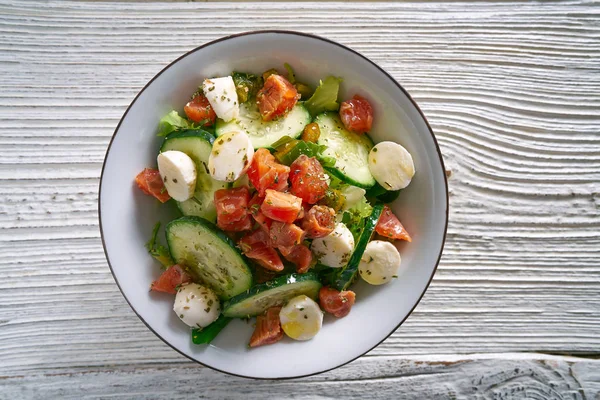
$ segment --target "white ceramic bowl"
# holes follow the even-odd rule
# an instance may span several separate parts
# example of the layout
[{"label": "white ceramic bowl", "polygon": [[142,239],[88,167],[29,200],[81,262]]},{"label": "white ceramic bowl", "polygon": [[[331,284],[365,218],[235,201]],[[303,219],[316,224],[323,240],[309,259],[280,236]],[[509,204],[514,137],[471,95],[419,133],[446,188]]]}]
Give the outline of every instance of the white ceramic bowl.
[{"label": "white ceramic bowl", "polygon": [[[420,110],[404,89],[381,68],[357,52],[327,39],[301,33],[277,31],[261,31],[229,36],[201,46],[180,57],[155,76],[135,98],[120,121],[108,149],[101,177],[99,201],[100,224],[105,253],[118,286],[134,311],[157,336],[183,355],[213,369],[240,376],[258,378],[292,378],[324,372],[352,361],[375,347],[395,331],[417,305],[432,279],[441,255],[447,226],[448,212],[447,184],[441,154],[432,131]],[[157,220],[168,221],[177,215],[135,188],[134,176],[145,167],[154,167],[161,139],[156,136],[158,120],[172,109],[180,111],[204,78],[224,75],[233,70],[260,73],[273,66],[282,69],[285,61],[293,66],[300,81],[316,85],[320,79],[332,74],[344,78],[339,98],[345,99],[357,93],[369,98],[374,108],[375,120],[371,134],[374,141],[392,140],[401,143],[413,156],[417,172],[412,182],[392,207],[413,238],[413,242],[399,244],[403,262],[408,268],[402,276],[389,284],[375,287],[360,282],[353,287],[358,299],[349,316],[341,319],[326,317],[321,331],[312,341],[295,342],[287,338],[274,345],[251,349],[247,345],[253,329],[252,324],[235,320],[208,346],[192,345],[189,330],[172,311],[173,295],[148,292],[149,285],[162,271],[143,248]]]}]

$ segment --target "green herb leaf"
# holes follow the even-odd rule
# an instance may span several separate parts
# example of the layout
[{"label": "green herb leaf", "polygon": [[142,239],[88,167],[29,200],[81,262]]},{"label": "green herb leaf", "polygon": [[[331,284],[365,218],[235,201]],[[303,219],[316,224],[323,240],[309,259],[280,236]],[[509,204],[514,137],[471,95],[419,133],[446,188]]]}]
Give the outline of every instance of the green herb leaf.
[{"label": "green herb leaf", "polygon": [[284,66],[287,71],[288,75],[288,80],[291,84],[295,84],[296,80],[295,78],[295,74],[292,67],[288,63],[284,63]]},{"label": "green herb leaf", "polygon": [[371,215],[373,209],[364,196],[359,202],[349,209],[345,211],[342,218],[342,222],[346,225],[353,235],[355,240],[359,240],[358,239],[363,229],[365,223],[365,219]]},{"label": "green herb leaf", "polygon": [[232,76],[236,90],[237,95],[240,103],[244,103],[251,99],[255,97],[257,92],[263,85],[262,77],[247,73],[235,72],[235,70],[232,74]]},{"label": "green herb leaf", "polygon": [[330,76],[320,83],[320,84],[316,89],[314,93],[304,104],[312,116],[315,116],[325,111],[337,111],[340,106],[337,101],[340,83],[342,82],[342,79],[334,76]]},{"label": "green herb leaf", "polygon": [[292,139],[290,136],[284,136],[272,145],[275,150],[274,156],[283,164],[290,166],[299,156],[303,154],[309,157],[316,157],[319,162],[325,167],[329,168],[335,166],[336,161],[334,157],[324,156],[323,153],[327,148],[327,146],[301,140]]},{"label": "green herb leaf", "polygon": [[166,136],[171,133],[177,130],[190,129],[194,128],[194,124],[179,115],[178,112],[173,110],[162,118],[159,122],[159,129],[158,136]]},{"label": "green herb leaf", "polygon": [[167,247],[157,242],[157,238],[158,232],[160,228],[160,222],[157,222],[153,229],[152,235],[150,239],[145,245],[150,255],[160,262],[164,267],[169,267],[174,264],[174,262]]},{"label": "green herb leaf", "polygon": [[231,318],[226,317],[221,314],[218,319],[209,325],[202,329],[194,328],[192,331],[192,342],[195,344],[208,344],[219,334],[222,329],[224,329],[231,320]]}]

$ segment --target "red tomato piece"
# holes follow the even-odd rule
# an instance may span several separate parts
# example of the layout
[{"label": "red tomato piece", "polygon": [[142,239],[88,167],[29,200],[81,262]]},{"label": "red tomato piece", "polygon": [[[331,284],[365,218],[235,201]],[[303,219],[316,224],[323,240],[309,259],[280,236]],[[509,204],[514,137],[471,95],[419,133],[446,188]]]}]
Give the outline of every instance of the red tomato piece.
[{"label": "red tomato piece", "polygon": [[322,287],[319,292],[319,302],[323,310],[334,315],[336,317],[340,318],[346,316],[350,311],[352,306],[355,302],[355,293],[352,291],[339,291],[329,287]]},{"label": "red tomato piece", "polygon": [[158,199],[162,203],[164,203],[170,199],[170,198],[160,174],[158,170],[146,168],[136,176],[135,180],[137,185],[145,194],[153,196]]},{"label": "red tomato piece", "polygon": [[185,272],[181,266],[177,264],[170,267],[162,273],[158,279],[152,283],[150,289],[153,291],[163,292],[171,294],[176,294],[177,290],[177,287],[185,283],[188,283],[192,281],[191,276]]},{"label": "red tomato piece", "polygon": [[247,172],[248,177],[253,186],[256,188],[260,196],[263,197],[267,189],[271,189],[281,191],[285,190],[287,187],[290,168],[277,162],[275,158],[268,150],[261,148],[256,151],[254,155],[250,166]]},{"label": "red tomato piece", "polygon": [[311,251],[306,245],[302,244],[297,245],[293,246],[287,255],[284,254],[285,259],[292,263],[296,265],[296,271],[299,273],[306,273],[310,269],[313,264],[313,256]]},{"label": "red tomato piece", "polygon": [[308,157],[302,153],[290,166],[290,171],[291,193],[301,198],[307,203],[314,204],[319,200],[324,197],[328,187],[328,185],[323,168],[319,162],[315,157]]},{"label": "red tomato piece", "polygon": [[268,234],[260,229],[258,229],[253,232],[248,234],[241,239],[238,244],[244,254],[249,258],[255,260],[258,264],[267,269],[275,271],[281,271],[284,267],[277,251],[270,246]]},{"label": "red tomato piece", "polygon": [[308,212],[302,221],[302,227],[306,232],[307,238],[317,238],[324,237],[331,233],[335,228],[335,210],[329,207],[321,205],[314,205]]},{"label": "red tomato piece", "polygon": [[284,256],[289,253],[294,246],[302,243],[305,233],[301,228],[296,225],[277,221],[273,221],[269,232],[271,245],[278,248]]},{"label": "red tomato piece", "polygon": [[412,238],[395,215],[394,215],[389,207],[385,205],[382,213],[375,230],[378,234],[387,238],[393,239],[404,240],[410,242],[412,241]]},{"label": "red tomato piece", "polygon": [[296,220],[302,208],[302,199],[289,193],[284,193],[269,189],[267,189],[265,198],[261,206],[262,213],[267,217],[277,221],[292,223]]},{"label": "red tomato piece", "polygon": [[257,103],[261,116],[264,121],[270,121],[285,114],[294,107],[296,103],[299,99],[300,95],[294,86],[286,79],[280,75],[274,74],[266,78],[264,85],[257,94]]},{"label": "red tomato piece", "polygon": [[373,110],[368,100],[356,94],[352,99],[341,103],[339,113],[342,122],[347,130],[360,134],[365,133],[370,131],[373,123]]},{"label": "red tomato piece", "polygon": [[248,205],[250,197],[248,187],[242,186],[243,187],[228,189],[223,189],[217,190],[214,194],[214,202],[217,214],[217,226],[222,229],[226,229],[226,226],[240,221],[244,219],[248,216]]},{"label": "red tomato piece", "polygon": [[256,347],[275,343],[283,338],[283,331],[280,322],[279,314],[282,307],[271,307],[262,315],[257,316],[256,321],[256,326],[249,343],[249,347]]},{"label": "red tomato piece", "polygon": [[201,93],[199,93],[194,96],[192,100],[185,105],[184,110],[187,117],[192,121],[198,123],[202,123],[202,126],[210,126],[214,124],[216,119],[216,115],[213,109],[205,95]]}]

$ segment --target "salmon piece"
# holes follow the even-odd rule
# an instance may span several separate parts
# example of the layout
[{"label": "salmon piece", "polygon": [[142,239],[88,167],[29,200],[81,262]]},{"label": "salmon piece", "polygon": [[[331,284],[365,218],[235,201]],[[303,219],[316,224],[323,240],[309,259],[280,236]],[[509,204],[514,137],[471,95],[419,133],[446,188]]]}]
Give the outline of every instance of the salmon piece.
[{"label": "salmon piece", "polygon": [[325,237],[333,231],[336,223],[335,218],[335,210],[329,207],[321,205],[314,205],[308,212],[302,222],[301,226],[306,232],[306,238],[318,238]]},{"label": "salmon piece", "polygon": [[226,227],[231,224],[247,219],[248,209],[248,205],[250,197],[248,187],[242,185],[242,187],[227,189],[223,189],[217,190],[214,194],[214,200],[217,216],[217,226],[222,229],[227,230]]},{"label": "salmon piece", "polygon": [[270,242],[268,234],[264,230],[258,229],[253,232],[248,234],[241,238],[238,244],[243,253],[249,258],[255,260],[260,266],[273,271],[281,271],[284,267],[280,257],[276,250],[270,246]]},{"label": "salmon piece", "polygon": [[266,78],[264,85],[257,94],[257,102],[260,114],[264,121],[270,121],[285,114],[294,107],[301,96],[293,85],[286,79],[280,75],[274,74]]},{"label": "salmon piece", "polygon": [[234,222],[218,225],[222,230],[226,232],[240,232],[244,231],[251,230],[253,226],[253,221],[251,215],[246,215],[243,219]]},{"label": "salmon piece", "polygon": [[264,198],[266,189],[271,189],[279,191],[287,190],[290,167],[279,163],[271,153],[267,149],[261,148],[256,150],[249,168],[247,172],[248,177],[253,186],[257,189],[259,195]]},{"label": "salmon piece", "polygon": [[322,287],[319,292],[319,302],[322,309],[336,317],[341,318],[348,315],[355,301],[355,293],[352,291],[339,291],[329,287]]},{"label": "salmon piece", "polygon": [[301,228],[296,225],[273,220],[269,233],[271,246],[276,247],[281,251],[282,255],[286,256],[295,245],[301,244],[304,239],[305,233]]},{"label": "salmon piece", "polygon": [[296,265],[296,271],[299,273],[306,273],[314,265],[313,260],[313,256],[311,251],[306,245],[302,244],[298,244],[289,249],[287,254],[282,253],[282,254],[286,260]]},{"label": "salmon piece", "polygon": [[256,321],[256,326],[249,343],[249,346],[253,348],[256,347],[275,343],[283,338],[283,331],[281,327],[279,315],[281,307],[271,307],[262,315],[257,316]]},{"label": "salmon piece", "polygon": [[274,220],[283,222],[292,223],[297,219],[299,214],[302,209],[302,199],[298,197],[288,193],[279,192],[271,189],[267,189],[265,198],[260,209],[265,216]]},{"label": "salmon piece", "polygon": [[259,225],[259,227],[267,233],[269,233],[270,228],[273,221],[265,216],[262,212],[260,208],[264,199],[262,196],[261,198],[257,192],[250,200],[248,204],[250,214],[253,218]]},{"label": "salmon piece", "polygon": [[191,276],[185,272],[183,268],[180,265],[176,264],[170,267],[162,273],[158,279],[151,284],[150,289],[152,291],[163,292],[171,294],[177,294],[177,287],[185,283],[188,283],[192,281]]}]

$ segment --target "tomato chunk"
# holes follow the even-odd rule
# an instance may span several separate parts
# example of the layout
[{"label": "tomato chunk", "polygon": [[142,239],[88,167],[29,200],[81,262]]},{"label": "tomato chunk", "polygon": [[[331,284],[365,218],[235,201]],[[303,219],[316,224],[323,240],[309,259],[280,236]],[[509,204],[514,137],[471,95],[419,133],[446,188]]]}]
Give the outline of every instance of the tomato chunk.
[{"label": "tomato chunk", "polygon": [[334,315],[336,317],[340,318],[346,316],[350,311],[352,306],[355,302],[355,293],[352,291],[339,291],[329,287],[322,287],[319,292],[319,302],[323,310]]},{"label": "tomato chunk", "polygon": [[199,93],[194,96],[192,100],[185,105],[184,110],[187,117],[192,121],[197,123],[201,123],[201,125],[206,127],[214,124],[216,119],[216,115],[213,109],[205,95],[201,93]]},{"label": "tomato chunk", "polygon": [[302,227],[306,232],[306,238],[316,238],[325,237],[334,230],[336,221],[335,220],[335,210],[329,207],[321,205],[314,205],[307,213],[302,221]]},{"label": "tomato chunk", "polygon": [[283,338],[283,331],[281,327],[279,315],[281,307],[271,307],[263,314],[256,317],[256,326],[249,343],[249,347],[256,347],[275,343]]},{"label": "tomato chunk", "polygon": [[282,253],[285,259],[292,263],[296,265],[296,271],[299,273],[306,273],[313,265],[313,255],[310,249],[306,245],[302,244],[299,244],[292,247],[287,255]]},{"label": "tomato chunk", "polygon": [[270,230],[270,242],[273,247],[277,247],[284,256],[290,252],[295,245],[302,243],[305,233],[301,228],[296,225],[273,220]]},{"label": "tomato chunk", "polygon": [[158,279],[152,283],[150,289],[153,291],[163,292],[171,294],[176,294],[177,290],[177,287],[185,283],[188,283],[192,281],[191,276],[185,272],[181,266],[177,264],[170,267],[162,273]]},{"label": "tomato chunk", "polygon": [[247,172],[248,177],[253,186],[256,188],[260,196],[263,197],[267,189],[282,191],[287,188],[290,168],[277,162],[275,158],[268,150],[261,148],[256,151],[254,155],[250,166]]},{"label": "tomato chunk", "polygon": [[264,121],[270,121],[285,114],[294,107],[296,103],[299,99],[300,95],[294,86],[286,79],[280,75],[276,74],[271,74],[265,81],[264,85],[257,94],[257,102],[260,114]]},{"label": "tomato chunk", "polygon": [[325,196],[328,186],[324,170],[318,160],[314,157],[308,157],[302,153],[290,166],[290,172],[291,192],[302,199],[309,204],[313,204]]},{"label": "tomato chunk", "polygon": [[368,100],[356,94],[352,99],[341,103],[339,113],[342,122],[347,130],[361,134],[370,131],[373,123],[373,110]]},{"label": "tomato chunk", "polygon": [[281,271],[284,267],[280,257],[276,250],[270,246],[268,234],[260,229],[255,230],[255,231],[244,236],[238,243],[243,253],[249,258],[255,260],[258,264],[267,269],[275,271]]},{"label": "tomato chunk", "polygon": [[404,240],[410,242],[412,241],[412,238],[398,219],[392,212],[390,208],[386,205],[385,205],[380,218],[377,225],[375,229],[378,234],[387,238],[393,239]]},{"label": "tomato chunk", "polygon": [[226,229],[227,226],[245,219],[248,217],[248,205],[250,197],[248,187],[244,186],[236,188],[217,190],[214,194],[214,202],[217,214],[217,226],[222,229]]},{"label": "tomato chunk", "polygon": [[267,233],[269,232],[271,225],[273,221],[265,216],[262,212],[260,208],[263,202],[264,198],[259,196],[256,192],[248,204],[250,214],[253,218],[259,225],[259,227]]},{"label": "tomato chunk", "polygon": [[146,168],[136,176],[135,180],[137,185],[145,194],[153,196],[158,199],[162,203],[164,203],[170,199],[163,181],[158,170],[154,169]]},{"label": "tomato chunk", "polygon": [[297,219],[299,214],[302,209],[302,199],[289,193],[284,193],[269,189],[268,189],[264,200],[261,206],[261,210],[265,216],[274,220],[283,222],[292,223]]}]

